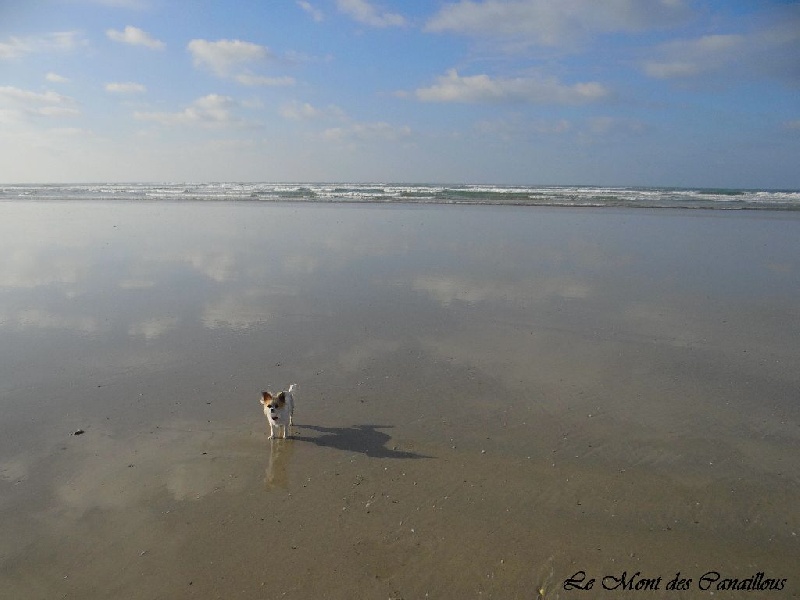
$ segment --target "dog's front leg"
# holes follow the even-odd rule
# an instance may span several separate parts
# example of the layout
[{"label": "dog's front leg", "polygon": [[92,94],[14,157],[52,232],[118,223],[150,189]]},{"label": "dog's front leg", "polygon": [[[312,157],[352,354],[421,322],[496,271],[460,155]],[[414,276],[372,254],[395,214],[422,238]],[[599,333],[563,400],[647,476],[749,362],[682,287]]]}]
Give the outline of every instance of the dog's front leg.
[{"label": "dog's front leg", "polygon": [[270,434],[268,437],[268,439],[273,439],[274,437],[274,428],[272,423],[270,422],[268,422],[270,430]]}]

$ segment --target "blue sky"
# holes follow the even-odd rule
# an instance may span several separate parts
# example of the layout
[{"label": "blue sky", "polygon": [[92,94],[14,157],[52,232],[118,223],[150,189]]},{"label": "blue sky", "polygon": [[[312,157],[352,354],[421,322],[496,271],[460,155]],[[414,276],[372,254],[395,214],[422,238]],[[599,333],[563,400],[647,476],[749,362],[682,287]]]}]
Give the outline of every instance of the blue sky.
[{"label": "blue sky", "polygon": [[765,0],[268,0],[0,0],[0,182],[193,181],[347,181],[635,185],[800,188],[800,3]]}]

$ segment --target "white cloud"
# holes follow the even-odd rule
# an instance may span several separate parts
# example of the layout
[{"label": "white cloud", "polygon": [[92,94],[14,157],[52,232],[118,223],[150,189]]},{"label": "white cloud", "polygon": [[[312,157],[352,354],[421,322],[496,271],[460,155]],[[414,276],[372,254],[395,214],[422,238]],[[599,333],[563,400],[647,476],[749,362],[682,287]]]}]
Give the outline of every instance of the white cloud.
[{"label": "white cloud", "polygon": [[74,106],[75,102],[72,98],[50,91],[41,93],[22,89],[11,86],[0,86],[0,111],[4,112],[8,120],[17,120],[23,116],[37,116],[50,117],[75,116],[79,114],[79,110]]},{"label": "white cloud", "polygon": [[475,124],[475,131],[483,137],[491,136],[507,142],[514,140],[547,136],[556,136],[562,139],[576,140],[582,143],[593,143],[599,140],[620,136],[636,136],[647,132],[648,126],[638,119],[618,117],[601,116],[573,121],[565,119],[550,120],[542,119],[530,119],[513,117],[482,120]]},{"label": "white cloud", "polygon": [[132,26],[126,26],[124,30],[120,31],[112,29],[107,30],[106,34],[109,39],[119,42],[137,46],[142,46],[156,50],[161,50],[165,48],[165,43],[152,37],[147,33],[140,29]]},{"label": "white cloud", "polygon": [[139,120],[156,122],[165,125],[195,125],[205,127],[214,127],[237,124],[241,122],[232,115],[231,108],[236,105],[232,98],[216,94],[210,94],[194,101],[190,106],[179,112],[144,112],[138,111],[134,113],[134,117]]},{"label": "white cloud", "polygon": [[794,85],[800,85],[800,11],[780,13],[782,18],[776,17],[766,24],[760,23],[756,29],[745,33],[708,35],[692,39],[675,40],[661,45],[656,48],[654,57],[641,63],[643,70],[648,76],[659,79],[708,83],[723,80],[773,78]]},{"label": "white cloud", "polygon": [[201,39],[194,39],[186,46],[193,58],[194,67],[207,69],[218,77],[231,79],[239,84],[247,86],[286,87],[295,85],[296,81],[292,76],[267,76],[255,73],[249,69],[249,65],[273,58],[274,54],[266,47],[255,43],[238,40],[219,40],[213,42]]},{"label": "white cloud", "polygon": [[372,123],[352,123],[345,126],[326,129],[322,135],[323,139],[336,142],[353,141],[372,141],[376,140],[391,141],[396,141],[411,136],[411,129],[407,126],[395,126],[385,122],[374,122]]},{"label": "white cloud", "polygon": [[74,107],[60,106],[42,106],[38,110],[30,111],[30,114],[37,114],[37,115],[51,118],[64,117],[74,117],[79,115],[80,111]]},{"label": "white cloud", "polygon": [[192,56],[195,67],[208,69],[218,76],[225,77],[230,75],[232,71],[243,65],[264,60],[272,55],[268,48],[254,43],[237,40],[229,40],[225,39],[212,42],[207,40],[195,39],[190,41],[187,47]]},{"label": "white cloud", "polygon": [[67,32],[58,32],[37,36],[17,37],[13,36],[4,42],[0,42],[0,60],[6,59],[13,59],[36,53],[59,53],[73,50],[88,43],[78,32],[69,31]]},{"label": "white cloud", "polygon": [[565,135],[574,129],[573,123],[565,118],[553,121],[543,120],[529,121],[517,118],[501,118],[478,121],[475,126],[476,131],[483,136],[494,136],[507,141],[521,137],[551,135]]},{"label": "white cloud", "polygon": [[142,84],[131,82],[112,82],[105,85],[105,89],[107,92],[121,94],[137,94],[146,92],[146,87]]},{"label": "white cloud", "polygon": [[693,40],[683,40],[670,42],[659,47],[659,52],[663,57],[659,60],[646,61],[643,66],[646,74],[654,78],[665,79],[693,77],[712,72],[718,71],[727,64],[741,56],[747,42],[743,35],[709,35]]},{"label": "white cloud", "polygon": [[92,135],[90,131],[85,129],[74,127],[61,127],[57,128],[50,128],[45,132],[53,136],[65,138],[84,137]]},{"label": "white cloud", "polygon": [[401,15],[394,13],[380,11],[372,5],[366,0],[337,0],[337,7],[343,13],[348,15],[358,22],[373,27],[382,28],[404,26],[407,20]]},{"label": "white cloud", "polygon": [[592,34],[625,31],[638,31],[677,24],[689,16],[690,12],[684,0],[561,0],[557,2],[550,0],[488,0],[481,2],[464,0],[446,5],[426,24],[426,30],[432,32],[449,32],[484,37],[515,38],[546,46],[561,46],[570,45]]},{"label": "white cloud", "polygon": [[243,108],[254,110],[259,110],[264,108],[264,101],[260,98],[249,98],[241,101],[240,104]]},{"label": "white cloud", "polygon": [[0,59],[10,59],[17,58],[32,52],[32,46],[30,42],[18,37],[12,37],[4,42],[0,42]]},{"label": "white cloud", "polygon": [[293,86],[296,82],[294,78],[288,76],[278,77],[272,77],[242,73],[234,77],[235,81],[243,85],[250,86],[282,87]]},{"label": "white cloud", "polygon": [[316,22],[320,22],[324,20],[324,16],[322,12],[310,3],[306,1],[301,0],[297,2],[298,6],[303,9],[306,13],[310,15],[312,19]]},{"label": "white cloud", "polygon": [[48,72],[45,76],[46,80],[52,83],[67,83],[71,80],[65,77],[53,72]]},{"label": "white cloud", "polygon": [[346,116],[343,110],[335,105],[331,105],[325,108],[318,108],[308,103],[291,102],[281,107],[280,113],[284,118],[292,120],[307,121],[326,118],[344,119]]},{"label": "white cloud", "polygon": [[602,100],[610,95],[609,89],[596,82],[577,83],[572,85],[566,85],[553,78],[524,77],[512,78],[492,78],[485,74],[462,77],[453,69],[438,78],[437,83],[427,88],[416,89],[416,97],[420,100],[428,102],[493,103],[516,102],[523,102],[541,104],[582,104]]},{"label": "white cloud", "polygon": [[588,132],[597,136],[606,136],[616,134],[640,134],[646,131],[646,125],[637,119],[610,117],[604,117],[596,117],[588,119]]},{"label": "white cloud", "polygon": [[296,102],[285,105],[280,109],[280,113],[284,118],[292,120],[312,120],[321,117],[322,111],[316,108],[309,103],[301,103]]}]

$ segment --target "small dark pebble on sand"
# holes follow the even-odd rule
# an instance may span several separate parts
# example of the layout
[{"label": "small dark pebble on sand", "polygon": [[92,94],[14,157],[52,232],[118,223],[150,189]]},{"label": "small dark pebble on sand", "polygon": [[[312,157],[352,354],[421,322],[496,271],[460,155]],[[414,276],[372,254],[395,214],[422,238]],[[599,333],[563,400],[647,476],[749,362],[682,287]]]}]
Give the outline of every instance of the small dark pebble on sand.
[{"label": "small dark pebble on sand", "polygon": [[73,432],[74,437],[75,436],[78,436],[84,434],[85,432],[84,430],[80,429],[79,429]]}]

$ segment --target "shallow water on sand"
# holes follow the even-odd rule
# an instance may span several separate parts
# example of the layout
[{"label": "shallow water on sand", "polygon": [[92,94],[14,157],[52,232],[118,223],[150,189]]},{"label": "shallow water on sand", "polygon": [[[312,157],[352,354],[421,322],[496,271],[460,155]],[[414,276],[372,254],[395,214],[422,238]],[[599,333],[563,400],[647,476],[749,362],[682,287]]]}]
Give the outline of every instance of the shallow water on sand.
[{"label": "shallow water on sand", "polygon": [[[800,235],[800,215],[777,213],[429,206],[265,205],[81,202],[0,202],[0,564],[0,598],[461,598],[612,598],[643,580],[651,597],[755,598],[758,592],[724,589],[734,577],[743,585],[785,580],[769,597],[800,595],[800,403]],[[261,388],[278,389],[298,383],[295,437],[270,442],[258,399]],[[584,571],[588,592],[564,584]],[[687,590],[666,590],[678,572]]]}]

